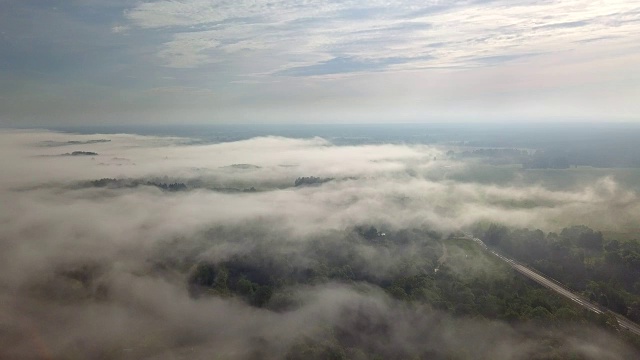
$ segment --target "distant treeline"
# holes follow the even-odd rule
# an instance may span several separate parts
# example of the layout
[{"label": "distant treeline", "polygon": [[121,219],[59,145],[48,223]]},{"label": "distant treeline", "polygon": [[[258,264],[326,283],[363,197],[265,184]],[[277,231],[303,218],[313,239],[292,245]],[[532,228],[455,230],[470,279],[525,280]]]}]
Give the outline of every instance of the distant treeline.
[{"label": "distant treeline", "polygon": [[102,179],[90,181],[89,185],[93,187],[101,187],[124,188],[132,188],[140,186],[152,186],[167,191],[183,191],[189,189],[185,183],[180,183],[176,182],[172,183],[164,183],[160,182],[131,179],[102,178]]},{"label": "distant treeline", "polygon": [[91,139],[93,140],[79,141],[68,141],[64,142],[56,141],[45,141],[41,142],[41,146],[54,147],[64,146],[75,145],[84,145],[102,143],[111,142],[111,140],[107,139]]},{"label": "distant treeline", "polygon": [[[83,182],[73,185],[73,187],[89,187],[124,188],[134,188],[140,186],[152,186],[163,190],[172,192],[193,189],[204,189],[221,192],[230,193],[250,193],[260,191],[253,186],[243,187],[217,186],[214,184],[207,183],[200,181],[182,182],[176,181],[172,182],[165,176],[164,178],[144,179],[136,179],[126,178],[122,179],[114,178],[105,178]],[[336,179],[332,178],[323,178],[312,176],[300,177],[295,180],[293,185],[294,187],[311,186],[316,186]],[[288,183],[278,188],[286,188],[292,186]],[[353,178],[344,178],[347,179],[355,179]]]},{"label": "distant treeline", "polygon": [[308,176],[310,177],[300,177],[295,180],[294,184],[297,188],[299,186],[312,185],[317,185],[328,182],[334,180],[334,178],[323,178],[312,176]]},{"label": "distant treeline", "polygon": [[65,156],[94,156],[98,155],[98,153],[89,151],[73,151],[72,153],[68,153],[62,154]]},{"label": "distant treeline", "polygon": [[162,178],[150,179],[134,179],[126,178],[122,179],[112,178],[104,178],[97,180],[88,181],[79,183],[72,186],[77,188],[94,187],[103,187],[115,189],[124,188],[133,188],[141,186],[150,186],[158,188],[162,190],[172,192],[185,191],[195,189],[206,189],[214,191],[229,193],[234,193],[245,192],[243,193],[257,192],[258,190],[253,186],[244,188],[228,187],[219,187],[212,185],[205,184],[201,182],[183,182],[175,181],[171,182],[167,177]]},{"label": "distant treeline", "polygon": [[[530,154],[526,150],[514,149],[500,149],[490,148],[488,149],[476,149],[472,151],[465,151],[459,154],[463,157],[505,157],[509,158],[526,157]],[[454,154],[452,151],[450,154]]]}]

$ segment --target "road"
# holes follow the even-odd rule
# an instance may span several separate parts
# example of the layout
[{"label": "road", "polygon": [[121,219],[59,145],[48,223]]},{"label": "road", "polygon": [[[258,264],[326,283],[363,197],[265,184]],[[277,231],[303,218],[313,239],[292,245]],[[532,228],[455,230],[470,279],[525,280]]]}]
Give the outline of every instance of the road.
[{"label": "road", "polygon": [[606,312],[615,316],[620,327],[640,336],[640,326],[623,316],[592,303],[582,296],[571,291],[560,283],[537,272],[523,265],[512,259],[506,257],[493,250],[488,248],[484,242],[480,239],[468,236],[472,240],[481,245],[485,250],[490,252],[497,257],[506,263],[516,271],[543,286],[567,298],[581,306],[593,312],[600,314]]}]

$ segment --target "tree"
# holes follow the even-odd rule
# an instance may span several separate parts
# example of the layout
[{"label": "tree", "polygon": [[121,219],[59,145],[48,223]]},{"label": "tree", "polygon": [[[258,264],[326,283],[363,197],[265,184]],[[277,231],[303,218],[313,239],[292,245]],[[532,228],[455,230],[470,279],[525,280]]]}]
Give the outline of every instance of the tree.
[{"label": "tree", "polygon": [[509,232],[507,228],[504,226],[492,223],[485,232],[483,241],[489,245],[498,246],[507,238]]}]

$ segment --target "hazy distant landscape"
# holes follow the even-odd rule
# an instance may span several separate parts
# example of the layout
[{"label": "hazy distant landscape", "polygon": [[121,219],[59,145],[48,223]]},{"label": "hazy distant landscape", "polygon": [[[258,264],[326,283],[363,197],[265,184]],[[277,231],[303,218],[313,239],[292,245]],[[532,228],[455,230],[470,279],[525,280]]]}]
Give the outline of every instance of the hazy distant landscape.
[{"label": "hazy distant landscape", "polygon": [[629,0],[378,0],[374,1],[298,0],[0,0],[0,360],[174,360],[179,359],[266,360],[623,360],[640,358],[640,5]]},{"label": "hazy distant landscape", "polygon": [[[246,139],[219,140],[239,135],[210,127],[210,135],[196,137],[147,135],[125,134],[123,130],[97,134],[25,130],[2,130],[2,204],[1,220],[2,354],[8,358],[213,358],[363,359],[367,358],[618,359],[635,357],[640,350],[640,337],[620,327],[612,315],[594,313],[522,276],[469,238],[473,233],[490,247],[560,281],[592,302],[636,321],[640,321],[640,242],[638,184],[639,168],[575,166],[561,169],[529,169],[510,155],[536,154],[541,139],[509,137],[509,146],[490,140],[481,147],[478,138],[495,139],[508,135],[480,129],[467,139],[452,127],[430,137],[428,125],[421,130],[430,141],[402,141],[402,132],[375,138],[375,127],[350,144],[349,136],[330,139],[329,132],[342,133],[340,126],[314,127],[324,138],[303,133],[280,136],[278,128],[248,129]],[[87,156],[46,156],[73,152],[92,153]],[[608,140],[594,137],[594,149]]]}]

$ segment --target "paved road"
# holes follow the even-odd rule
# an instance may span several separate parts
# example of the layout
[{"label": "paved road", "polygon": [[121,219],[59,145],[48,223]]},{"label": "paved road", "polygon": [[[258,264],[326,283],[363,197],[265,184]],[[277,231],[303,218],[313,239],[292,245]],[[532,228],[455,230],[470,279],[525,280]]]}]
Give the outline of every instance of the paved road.
[{"label": "paved road", "polygon": [[592,303],[582,296],[571,291],[558,282],[534,271],[527,267],[488,248],[481,239],[470,237],[474,241],[478,243],[485,249],[505,262],[515,270],[525,276],[567,298],[585,308],[596,313],[601,314],[607,312],[615,316],[620,327],[628,330],[636,335],[640,335],[640,326],[634,322],[619,314],[604,309],[597,305]]}]

